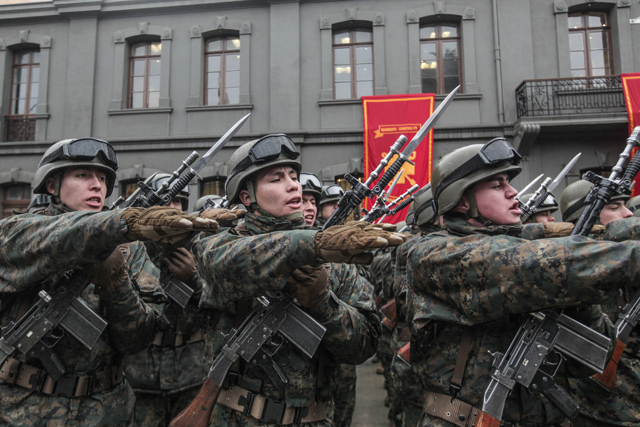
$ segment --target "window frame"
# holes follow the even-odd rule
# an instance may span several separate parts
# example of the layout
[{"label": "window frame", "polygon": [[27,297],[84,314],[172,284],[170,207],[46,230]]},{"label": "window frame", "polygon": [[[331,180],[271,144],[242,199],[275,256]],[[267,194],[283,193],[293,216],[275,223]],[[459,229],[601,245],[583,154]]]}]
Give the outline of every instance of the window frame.
[{"label": "window frame", "polygon": [[[0,219],[4,219],[13,215],[13,210],[17,210],[25,213],[31,201],[31,185],[28,183],[19,183],[21,182],[3,186],[2,204],[2,208],[0,212]],[[12,187],[22,187],[22,199],[7,199],[8,190]],[[8,213],[6,217],[4,213]]]},{"label": "window frame", "polygon": [[[241,82],[242,54],[241,53],[242,43],[239,35],[224,34],[207,38],[204,42],[204,69],[203,106],[226,105],[235,105],[240,104]],[[233,70],[239,72],[238,93],[238,102],[229,102],[227,98],[227,68],[226,70],[227,56],[238,54],[239,70]],[[218,96],[218,104],[212,104],[208,103],[208,78],[211,73],[208,69],[208,58],[218,56],[221,58],[220,63],[220,83],[218,87],[219,94],[224,94],[224,96]],[[222,41],[222,50],[213,52],[207,50],[209,43],[217,40]],[[241,47],[231,50],[227,49],[228,41],[233,38],[239,41]]]},{"label": "window frame", "polygon": [[[436,94],[440,95],[448,93],[451,89],[447,92],[445,85],[444,64],[445,60],[443,52],[443,43],[455,41],[457,44],[458,57],[457,55],[458,67],[458,71],[457,76],[458,80],[458,84],[462,84],[462,77],[461,32],[461,27],[457,22],[441,21],[435,22],[424,22],[420,24],[419,35],[423,28],[431,27],[435,27],[436,33],[436,37],[432,39],[422,38],[419,39],[420,55],[422,55],[422,46],[428,43],[432,43],[436,45]],[[449,37],[445,38],[441,36],[442,32],[442,26],[452,26],[456,27],[457,33],[457,37]],[[423,62],[421,57],[420,62],[420,81],[422,93],[425,93],[421,66]]]},{"label": "window frame", "polygon": [[[356,99],[374,94],[375,86],[375,65],[373,35],[373,29],[361,25],[347,28],[334,28],[332,34],[332,44],[333,96],[334,100]],[[337,98],[335,73],[336,63],[336,50],[342,48],[349,48],[349,65],[351,69],[350,76],[350,98]],[[367,95],[359,95],[358,92],[357,47],[371,47],[371,55],[371,93]],[[339,44],[335,44],[335,38],[337,34],[348,32],[350,40],[355,40],[356,32],[365,32],[370,33],[371,37],[369,42],[360,42],[354,41],[349,43]]]},{"label": "window frame", "polygon": [[[32,58],[34,52],[38,52],[40,55],[40,48],[26,48],[13,51],[12,71],[10,97],[10,113],[6,116],[13,117],[24,116],[31,117],[35,116],[35,111],[31,113],[30,103],[32,99],[31,94],[33,83],[32,76],[33,78],[33,70],[37,64],[38,72],[40,75],[40,70],[41,62],[35,63]],[[26,99],[25,109],[26,113],[13,113],[15,99],[14,94],[15,78],[17,69],[28,69],[27,86],[27,96],[23,99]],[[29,52],[30,60],[28,64],[15,64],[19,53]],[[34,103],[36,104],[31,107],[35,110],[37,107],[37,98]],[[38,78],[38,87],[40,83],[40,78]]]},{"label": "window frame", "polygon": [[[585,68],[584,67],[585,76],[574,76],[573,73],[574,68],[570,58],[569,61],[571,76],[576,78],[585,77],[598,77],[615,74],[613,52],[612,40],[611,19],[607,11],[590,10],[586,11],[569,12],[567,17],[568,21],[572,16],[580,15],[581,23],[581,27],[575,28],[570,28],[567,24],[568,35],[580,33],[583,34],[583,57]],[[607,54],[605,57],[608,61],[609,71],[604,74],[596,76],[593,73],[591,44],[589,34],[601,31],[605,34],[607,45]],[[599,27],[590,27],[588,23],[589,17],[596,13],[605,15],[607,25]],[[578,52],[571,49],[571,44],[569,41],[569,52],[571,57],[571,52]]]},{"label": "window frame", "polygon": [[[160,95],[162,84],[162,41],[141,41],[130,44],[128,57],[129,65],[127,96],[127,109],[140,109],[159,108],[160,104]],[[134,77],[139,77],[133,75],[134,67],[135,62],[142,60],[143,58],[145,65],[145,72],[143,78],[143,91],[142,89],[143,98],[142,107],[133,107],[133,85]],[[159,87],[157,91],[153,91],[158,93],[158,105],[154,106],[149,106],[149,96],[152,91],[149,91],[150,77],[151,61],[156,59],[160,61]],[[145,44],[145,56],[133,56],[134,47]],[[160,44],[160,54],[151,54],[151,44]]]}]

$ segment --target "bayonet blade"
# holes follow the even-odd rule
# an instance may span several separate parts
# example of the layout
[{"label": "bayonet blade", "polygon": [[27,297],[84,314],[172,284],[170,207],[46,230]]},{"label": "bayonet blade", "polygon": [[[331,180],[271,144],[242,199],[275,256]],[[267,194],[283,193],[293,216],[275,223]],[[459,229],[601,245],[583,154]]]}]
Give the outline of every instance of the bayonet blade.
[{"label": "bayonet blade", "polygon": [[559,183],[566,175],[575,164],[577,162],[581,155],[581,153],[578,153],[562,170],[554,180],[549,185],[547,189],[547,193],[551,193],[558,185]]},{"label": "bayonet blade", "polygon": [[540,174],[539,176],[532,181],[519,192],[515,197],[516,200],[520,200],[520,197],[523,195],[536,183],[544,176],[544,174]]},{"label": "bayonet blade", "polygon": [[249,113],[243,117],[226,132],[191,168],[196,173],[203,168],[212,157],[233,137],[246,121],[251,114]]},{"label": "bayonet blade", "polygon": [[414,151],[431,129],[432,129],[436,122],[446,109],[460,88],[460,84],[452,90],[428,119],[401,153],[406,159]]}]

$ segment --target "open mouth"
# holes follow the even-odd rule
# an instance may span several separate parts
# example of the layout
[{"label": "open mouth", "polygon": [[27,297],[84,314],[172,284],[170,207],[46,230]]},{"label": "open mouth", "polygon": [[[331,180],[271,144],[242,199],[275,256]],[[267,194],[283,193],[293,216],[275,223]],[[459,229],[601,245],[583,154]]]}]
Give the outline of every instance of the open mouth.
[{"label": "open mouth", "polygon": [[92,206],[94,205],[99,206],[101,203],[101,198],[95,197],[93,197],[86,200],[86,203]]}]

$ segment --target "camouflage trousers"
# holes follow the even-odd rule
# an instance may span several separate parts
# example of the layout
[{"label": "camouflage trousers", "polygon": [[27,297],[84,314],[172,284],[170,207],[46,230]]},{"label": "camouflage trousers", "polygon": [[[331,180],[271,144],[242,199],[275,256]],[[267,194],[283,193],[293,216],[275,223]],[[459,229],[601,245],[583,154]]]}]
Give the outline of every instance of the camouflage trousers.
[{"label": "camouflage trousers", "polygon": [[391,361],[390,370],[391,386],[395,400],[393,404],[394,411],[398,412],[402,427],[415,427],[421,415],[424,401],[424,391],[417,381],[416,376],[411,367],[400,361],[396,355]]},{"label": "camouflage trousers", "polygon": [[89,397],[71,398],[60,396],[51,396],[8,385],[0,385],[0,426],[29,427],[60,427],[133,426],[135,395],[128,383],[124,381],[113,389],[94,394]]},{"label": "camouflage trousers", "polygon": [[170,421],[187,407],[196,396],[200,389],[200,385],[189,389],[174,393],[168,394],[149,394],[136,392],[135,421],[135,426],[156,427],[164,427],[168,425]]},{"label": "camouflage trousers", "polygon": [[336,373],[337,385],[334,396],[335,406],[335,413],[333,421],[335,427],[349,427],[351,424],[356,402],[356,365],[341,364],[336,367]]}]

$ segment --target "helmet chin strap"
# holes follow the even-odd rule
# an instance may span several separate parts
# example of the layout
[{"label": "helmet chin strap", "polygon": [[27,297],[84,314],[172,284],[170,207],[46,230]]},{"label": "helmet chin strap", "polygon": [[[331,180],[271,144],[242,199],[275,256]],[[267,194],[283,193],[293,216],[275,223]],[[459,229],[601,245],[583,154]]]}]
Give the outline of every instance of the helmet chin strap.
[{"label": "helmet chin strap", "polygon": [[467,219],[472,218],[479,222],[486,227],[494,225],[491,221],[485,218],[480,214],[478,210],[475,191],[475,187],[472,186],[466,189],[464,193],[466,195],[469,205],[469,209],[466,214]]},{"label": "helmet chin strap", "polygon": [[250,209],[254,212],[258,212],[262,216],[293,222],[294,226],[301,222],[304,226],[304,215],[302,211],[295,212],[285,216],[277,218],[260,207],[257,201],[255,193],[255,186],[253,180],[248,180],[246,183],[247,190],[249,194],[250,198]]}]

